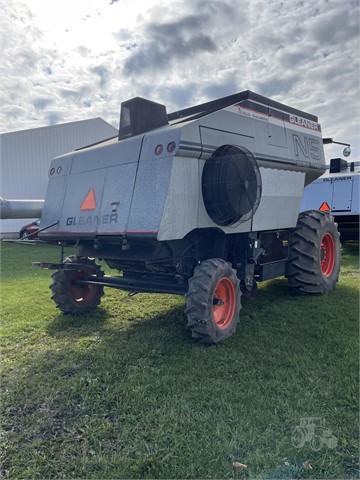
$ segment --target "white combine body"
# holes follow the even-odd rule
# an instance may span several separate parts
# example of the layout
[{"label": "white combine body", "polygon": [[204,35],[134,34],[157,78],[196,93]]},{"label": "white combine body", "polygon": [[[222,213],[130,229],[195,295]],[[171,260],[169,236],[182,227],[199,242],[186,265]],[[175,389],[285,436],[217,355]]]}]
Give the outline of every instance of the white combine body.
[{"label": "white combine body", "polygon": [[[323,212],[309,211],[299,214],[304,188],[323,174],[326,169],[321,128],[317,117],[249,91],[233,95],[167,115],[165,106],[138,97],[122,103],[118,137],[54,158],[49,169],[49,182],[41,219],[39,235],[40,242],[76,246],[77,254],[55,264],[37,263],[42,267],[56,270],[52,277],[52,298],[59,309],[68,314],[85,313],[99,305],[105,286],[133,292],[160,292],[186,295],[186,314],[193,337],[204,343],[216,343],[235,333],[242,297],[255,297],[257,282],[286,275],[291,289],[297,294],[321,294],[333,291],[338,278],[340,254],[339,234],[331,217]],[[106,276],[95,262],[96,257],[122,273],[118,276]]]}]

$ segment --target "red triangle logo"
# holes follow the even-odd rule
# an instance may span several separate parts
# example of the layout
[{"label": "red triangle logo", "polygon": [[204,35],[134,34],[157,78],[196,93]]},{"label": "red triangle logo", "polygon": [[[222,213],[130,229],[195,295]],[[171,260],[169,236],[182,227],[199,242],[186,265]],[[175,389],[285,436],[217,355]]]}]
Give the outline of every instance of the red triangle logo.
[{"label": "red triangle logo", "polygon": [[327,202],[323,202],[320,207],[319,209],[320,211],[329,212],[331,209],[328,203]]},{"label": "red triangle logo", "polygon": [[80,208],[81,211],[91,211],[96,209],[96,199],[95,192],[94,188],[90,188],[83,201]]}]

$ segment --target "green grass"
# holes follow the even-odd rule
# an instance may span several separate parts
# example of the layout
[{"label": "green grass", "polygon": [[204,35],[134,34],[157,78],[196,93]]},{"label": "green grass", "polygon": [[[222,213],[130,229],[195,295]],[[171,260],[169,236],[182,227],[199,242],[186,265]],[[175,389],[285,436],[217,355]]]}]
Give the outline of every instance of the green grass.
[{"label": "green grass", "polygon": [[[31,266],[33,260],[58,261],[59,251],[54,247],[30,247],[2,244],[2,287],[2,377],[2,475],[6,478],[78,478],[82,479],[167,478],[358,478],[358,320],[359,280],[358,244],[344,245],[341,277],[334,293],[320,297],[295,297],[290,294],[284,279],[267,282],[260,286],[257,300],[244,302],[237,334],[220,345],[207,348],[192,341],[190,332],[185,328],[184,298],[165,295],[138,295],[130,298],[123,292],[108,289],[100,307],[82,318],[60,314],[50,299],[50,273]],[[309,442],[299,449],[292,444],[292,432],[304,417],[321,417],[337,440],[336,448],[324,447],[315,452]],[[240,470],[233,467],[233,462],[245,463],[248,469]],[[312,470],[302,467],[305,460],[312,465]]]}]

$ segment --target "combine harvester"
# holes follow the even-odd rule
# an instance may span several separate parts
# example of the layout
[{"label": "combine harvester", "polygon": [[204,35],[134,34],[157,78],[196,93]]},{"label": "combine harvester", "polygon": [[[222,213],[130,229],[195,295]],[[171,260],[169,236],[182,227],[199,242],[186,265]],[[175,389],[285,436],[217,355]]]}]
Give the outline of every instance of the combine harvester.
[{"label": "combine harvester", "polygon": [[[52,276],[52,299],[62,312],[72,314],[85,313],[97,307],[106,287],[118,288],[132,293],[147,292],[186,295],[188,325],[195,339],[206,344],[217,343],[235,333],[242,297],[255,297],[257,282],[283,276],[287,277],[290,288],[297,294],[326,294],[334,289],[338,278],[340,262],[339,235],[332,216],[317,210],[299,213],[305,187],[323,174],[326,170],[321,129],[317,117],[248,91],[233,95],[167,115],[166,106],[137,97],[122,103],[118,137],[55,158],[50,164],[48,189],[42,210],[39,237],[40,242],[76,247],[77,254],[53,264],[38,261],[35,265],[55,271]],[[95,258],[104,260],[108,266],[122,273],[118,276],[107,276],[95,262]],[[16,215],[18,209],[12,201],[4,201],[3,218]],[[27,217],[38,216],[33,205]]]},{"label": "combine harvester", "polygon": [[[305,188],[304,195],[301,207],[301,211],[305,211],[311,209],[317,209],[331,214],[336,220],[341,237],[341,241],[355,240],[359,240],[360,190],[360,162],[348,162],[344,159],[340,158],[333,158],[330,162],[325,173],[319,178]],[[347,158],[350,154],[350,146],[347,144],[335,142],[331,139],[323,139],[323,143],[336,143],[347,146],[343,153]]]}]

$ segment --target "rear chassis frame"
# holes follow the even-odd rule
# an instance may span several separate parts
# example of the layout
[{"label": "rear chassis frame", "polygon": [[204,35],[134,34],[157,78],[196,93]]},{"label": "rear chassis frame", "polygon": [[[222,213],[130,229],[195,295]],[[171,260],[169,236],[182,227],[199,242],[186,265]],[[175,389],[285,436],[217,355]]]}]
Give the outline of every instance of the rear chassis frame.
[{"label": "rear chassis frame", "polygon": [[[181,240],[162,242],[148,238],[118,238],[109,243],[109,239],[79,242],[77,255],[80,261],[69,263],[62,261],[58,263],[34,262],[33,266],[53,270],[68,270],[83,271],[86,276],[74,283],[80,286],[94,284],[136,293],[140,292],[185,295],[188,290],[188,281],[193,275],[197,265],[210,258],[219,258],[229,262],[236,271],[238,277],[245,289],[252,290],[255,283],[284,275],[289,252],[289,243],[290,229],[225,235],[220,229],[195,230]],[[103,259],[110,268],[114,268],[121,272],[121,276],[103,275],[95,275],[95,267],[80,263],[82,257]]]}]

